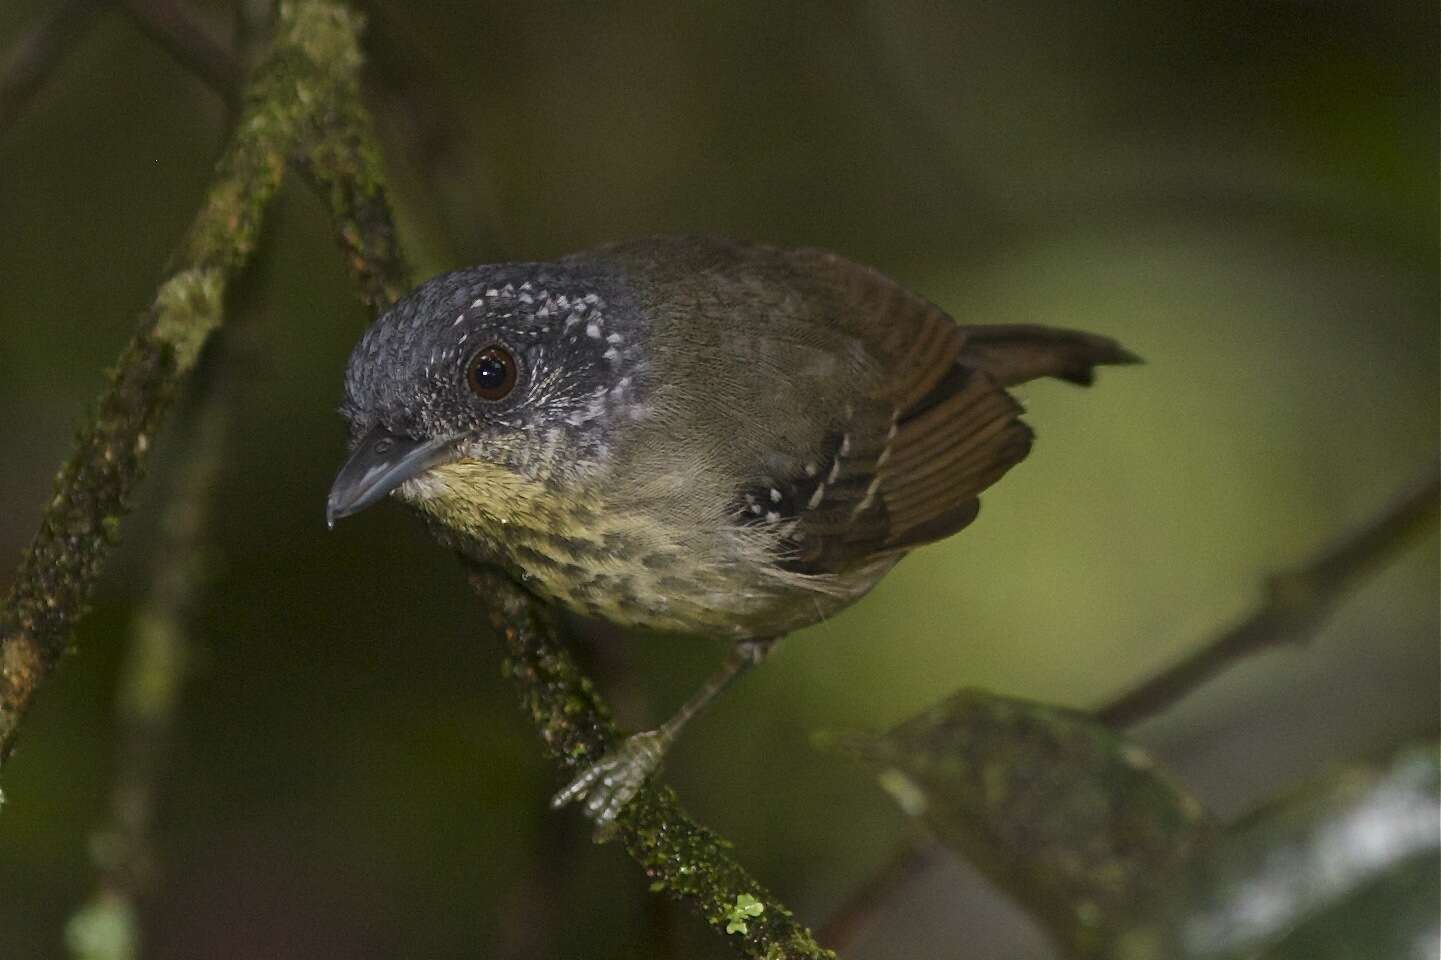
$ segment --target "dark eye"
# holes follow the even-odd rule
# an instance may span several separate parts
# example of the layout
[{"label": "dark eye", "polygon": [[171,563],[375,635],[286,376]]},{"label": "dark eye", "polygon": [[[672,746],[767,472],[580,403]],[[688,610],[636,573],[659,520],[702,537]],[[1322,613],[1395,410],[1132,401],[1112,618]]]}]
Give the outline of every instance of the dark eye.
[{"label": "dark eye", "polygon": [[477,352],[468,363],[466,375],[467,385],[476,396],[489,401],[500,401],[510,393],[516,383],[518,371],[516,362],[510,351],[500,345],[491,345]]}]

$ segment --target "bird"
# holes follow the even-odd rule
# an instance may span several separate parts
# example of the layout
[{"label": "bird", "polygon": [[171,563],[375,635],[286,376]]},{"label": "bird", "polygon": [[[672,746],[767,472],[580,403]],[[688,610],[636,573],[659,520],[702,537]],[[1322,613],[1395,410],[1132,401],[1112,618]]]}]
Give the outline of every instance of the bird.
[{"label": "bird", "polygon": [[963,324],[877,270],[827,251],[692,235],[631,239],[549,261],[493,264],[446,272],[421,284],[384,312],[355,345],[345,372],[341,413],[348,424],[350,452],[326,499],[328,525],[392,495],[420,513],[437,541],[473,561],[499,566],[544,600],[621,626],[732,641],[725,662],[667,722],[626,739],[555,794],[555,806],[579,801],[602,837],[657,767],[684,725],[788,633],[828,618],[865,595],[908,551],[953,535],[976,520],[980,494],[1029,454],[1034,437],[1010,388],[1043,376],[1089,386],[1099,365],[1136,363],[1137,357],[1108,337],[1046,326]]}]

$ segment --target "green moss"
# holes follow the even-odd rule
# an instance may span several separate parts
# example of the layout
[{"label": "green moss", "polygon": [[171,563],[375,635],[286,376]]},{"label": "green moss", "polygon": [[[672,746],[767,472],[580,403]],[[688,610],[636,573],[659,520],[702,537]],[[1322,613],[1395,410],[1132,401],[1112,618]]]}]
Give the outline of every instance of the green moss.
[{"label": "green moss", "polygon": [[[734,859],[728,842],[691,820],[680,807],[672,790],[653,784],[644,789],[620,818],[618,836],[630,856],[644,871],[652,890],[688,904],[717,932],[727,936],[744,955],[759,960],[784,957],[823,960],[835,955],[817,944],[808,930]],[[568,652],[553,619],[543,605],[498,571],[475,569],[471,575],[472,585],[488,605],[491,621],[505,646],[505,656],[517,666],[510,673],[524,707],[535,721],[548,755],[569,769],[598,759],[619,737],[608,710]]]},{"label": "green moss", "polygon": [[152,336],[172,351],[175,363],[181,373],[193,367],[205,342],[222,321],[225,273],[217,268],[195,268],[177,273],[161,285],[154,302]]},{"label": "green moss", "polygon": [[223,297],[229,279],[249,262],[259,240],[264,214],[294,154],[308,156],[317,142],[332,147],[306,162],[311,173],[346,203],[335,210],[344,244],[355,247],[352,263],[366,299],[377,304],[398,294],[406,279],[384,202],[381,172],[358,86],[360,18],[341,4],[314,1],[282,3],[275,43],[249,84],[242,111],[204,201],[171,268],[137,334],[123,352],[91,422],[80,431],[74,452],[58,473],[55,496],[47,506],[37,536],[26,553],[0,615],[0,642],[6,655],[22,644],[39,666],[5,682],[0,692],[0,761],[10,754],[19,722],[36,688],[61,654],[127,510],[132,492],[143,476],[153,437],[168,415],[171,403],[223,316]]},{"label": "green moss", "polygon": [[726,915],[726,921],[725,933],[730,934],[745,934],[749,932],[748,920],[760,917],[764,912],[765,908],[763,904],[750,894],[738,894],[734,903]]}]

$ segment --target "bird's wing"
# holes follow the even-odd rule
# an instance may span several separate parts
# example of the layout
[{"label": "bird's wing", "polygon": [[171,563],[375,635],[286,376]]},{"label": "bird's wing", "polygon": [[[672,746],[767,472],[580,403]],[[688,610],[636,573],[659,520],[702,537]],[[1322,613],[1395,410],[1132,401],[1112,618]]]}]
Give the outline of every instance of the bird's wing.
[{"label": "bird's wing", "polygon": [[938,308],[875,271],[820,251],[795,251],[792,262],[829,293],[832,307],[824,321],[842,326],[865,345],[880,371],[864,390],[842,404],[816,460],[792,475],[743,489],[738,507],[749,522],[785,523],[785,565],[801,573],[840,572],[878,557],[944,538],[971,523],[979,509],[978,495],[1028,454],[1034,434],[1021,419],[1022,407],[1004,388],[1043,376],[1089,385],[1095,365],[1135,362],[1136,358],[1107,337],[1037,326],[959,326]]},{"label": "bird's wing", "polygon": [[[972,522],[980,506],[976,496],[1027,455],[1033,436],[1006,387],[1046,375],[1086,385],[1098,364],[1134,362],[1135,358],[1109,338],[1037,326],[958,326],[945,312],[876,271],[822,250],[786,250],[707,237],[663,237],[630,242],[588,256],[617,263],[653,325],[648,334],[652,355],[667,364],[655,405],[673,413],[665,422],[672,443],[643,445],[660,450],[684,449],[707,476],[723,477],[730,517],[737,523],[778,533],[783,565],[799,573],[840,573],[953,533]],[[656,476],[673,476],[682,465],[667,463],[648,471]]]}]

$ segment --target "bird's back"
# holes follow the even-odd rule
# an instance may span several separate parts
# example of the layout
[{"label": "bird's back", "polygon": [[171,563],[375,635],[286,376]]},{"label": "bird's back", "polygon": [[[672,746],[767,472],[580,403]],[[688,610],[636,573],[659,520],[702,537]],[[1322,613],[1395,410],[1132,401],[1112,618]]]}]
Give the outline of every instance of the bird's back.
[{"label": "bird's back", "polygon": [[[907,549],[953,534],[976,517],[978,494],[1028,454],[1032,436],[1006,386],[1044,375],[1089,384],[1094,365],[1135,359],[1108,338],[1042,327],[959,326],[940,309],[873,270],[821,250],[783,250],[699,236],[639,240],[568,258],[566,266],[615,279],[618,294],[645,320],[644,414],[615,454],[626,479],[625,508],[666,514],[696,560],[732,569],[736,604],[749,607],[748,619],[776,621],[776,632],[814,621],[861,594]],[[729,587],[706,589],[715,604]]]}]

